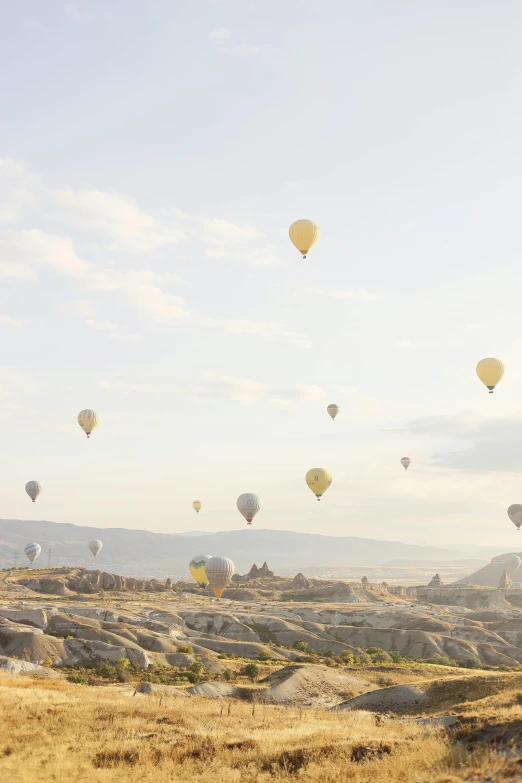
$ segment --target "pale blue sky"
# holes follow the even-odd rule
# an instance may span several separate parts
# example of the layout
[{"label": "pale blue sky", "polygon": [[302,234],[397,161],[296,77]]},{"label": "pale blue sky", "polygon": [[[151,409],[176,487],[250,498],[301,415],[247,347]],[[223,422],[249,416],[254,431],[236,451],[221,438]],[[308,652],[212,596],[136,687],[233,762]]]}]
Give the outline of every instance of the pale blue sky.
[{"label": "pale blue sky", "polygon": [[[244,525],[234,503],[241,492],[259,492],[265,503],[256,526],[429,542],[519,545],[505,509],[522,498],[522,351],[520,202],[522,197],[521,6],[517,1],[442,0],[438,3],[330,0],[232,0],[75,2],[21,0],[4,8],[0,45],[0,80],[3,108],[0,130],[0,282],[1,516],[179,532],[193,527],[213,531]],[[322,238],[304,262],[286,237],[289,223],[306,216],[321,224]],[[489,354],[504,359],[508,372],[492,397],[474,376],[476,361]],[[319,506],[303,481],[307,468],[329,467],[334,483]],[[74,419],[84,406],[99,410],[101,425],[88,443]],[[22,489],[28,479],[40,479],[45,490],[33,507]],[[331,401],[342,406],[334,423],[324,410]],[[197,518],[189,504],[197,497],[205,504]],[[406,474],[399,463],[404,454],[413,460]]]}]

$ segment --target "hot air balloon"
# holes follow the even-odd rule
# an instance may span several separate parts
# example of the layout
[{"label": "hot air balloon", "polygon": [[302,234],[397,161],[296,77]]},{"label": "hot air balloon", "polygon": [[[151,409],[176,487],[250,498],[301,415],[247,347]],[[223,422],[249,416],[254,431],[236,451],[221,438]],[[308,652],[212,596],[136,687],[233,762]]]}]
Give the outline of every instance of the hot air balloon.
[{"label": "hot air balloon", "polygon": [[510,519],[519,531],[522,526],[522,504],[513,504],[508,508],[507,512]]},{"label": "hot air balloon", "polygon": [[340,410],[339,406],[335,404],[332,404],[328,405],[327,410],[328,413],[334,421]]},{"label": "hot air balloon", "polygon": [[332,482],[332,476],[328,470],[321,468],[315,468],[308,471],[305,478],[307,484],[316,496],[318,501],[331,484]]},{"label": "hot air balloon", "polygon": [[206,587],[209,582],[205,569],[206,563],[211,559],[211,555],[197,555],[190,561],[189,568],[191,574],[195,581],[202,587]]},{"label": "hot air balloon", "polygon": [[97,412],[90,409],[86,409],[81,411],[78,415],[78,422],[81,427],[85,432],[88,439],[92,431],[98,426],[99,422],[99,417]]},{"label": "hot air balloon", "polygon": [[37,543],[28,543],[24,548],[24,552],[32,564],[36,558],[38,558],[41,553],[41,546]]},{"label": "hot air balloon", "polygon": [[195,500],[194,502],[193,500],[192,506],[196,512],[198,514],[201,509],[203,504],[202,503],[200,500]]},{"label": "hot air balloon", "polygon": [[244,493],[237,498],[237,508],[247,521],[247,524],[251,525],[254,517],[260,510],[262,506],[262,499],[257,495],[253,493]]},{"label": "hot air balloon", "polygon": [[290,226],[289,231],[290,240],[303,256],[305,258],[310,249],[316,244],[320,236],[320,227],[314,221],[307,219],[301,219],[296,221]]},{"label": "hot air balloon", "polygon": [[30,498],[34,502],[42,490],[42,485],[37,481],[33,480],[26,483],[25,489]]},{"label": "hot air balloon", "polygon": [[401,458],[401,463],[405,470],[407,470],[411,462],[410,458],[408,457],[405,457]]},{"label": "hot air balloon", "polygon": [[505,369],[504,364],[499,360],[495,358],[485,358],[478,362],[476,369],[477,374],[480,380],[487,386],[489,393],[493,393],[495,387],[503,377]]},{"label": "hot air balloon", "polygon": [[235,570],[233,561],[228,558],[220,557],[212,557],[205,563],[205,571],[210,586],[216,598],[220,598],[226,587],[230,582]]},{"label": "hot air balloon", "polygon": [[94,557],[96,557],[99,553],[103,547],[103,543],[99,540],[91,540],[88,545],[90,550]]},{"label": "hot air balloon", "polygon": [[504,562],[508,565],[511,572],[515,572],[521,564],[521,559],[518,555],[514,554],[508,554],[505,559]]}]

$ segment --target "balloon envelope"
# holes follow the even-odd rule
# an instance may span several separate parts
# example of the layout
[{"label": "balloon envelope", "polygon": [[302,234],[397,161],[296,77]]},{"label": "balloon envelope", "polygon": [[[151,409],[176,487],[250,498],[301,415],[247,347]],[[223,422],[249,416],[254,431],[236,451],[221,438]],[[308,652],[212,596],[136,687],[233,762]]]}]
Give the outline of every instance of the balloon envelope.
[{"label": "balloon envelope", "polygon": [[81,427],[89,438],[91,433],[98,425],[99,421],[99,417],[97,412],[91,409],[86,409],[81,411],[78,415],[78,422]]},{"label": "balloon envelope", "polygon": [[328,470],[321,468],[315,468],[308,471],[305,478],[307,484],[319,500],[326,490],[328,489],[332,482],[332,476]]},{"label": "balloon envelope", "polygon": [[337,416],[340,410],[339,406],[335,404],[332,404],[328,405],[327,410],[328,413],[331,417],[333,420]]},{"label": "balloon envelope", "polygon": [[206,563],[211,559],[211,555],[197,555],[189,562],[189,568],[191,575],[198,584],[203,587],[207,586],[209,581],[205,569]]},{"label": "balloon envelope", "polygon": [[485,358],[478,362],[476,369],[477,374],[479,378],[487,387],[490,393],[492,393],[495,387],[503,377],[505,370],[504,364],[499,360],[495,358]]},{"label": "balloon envelope", "polygon": [[235,570],[233,561],[228,558],[222,557],[211,557],[205,565],[205,569],[208,580],[215,597],[220,598],[226,587],[230,582]]},{"label": "balloon envelope", "polygon": [[196,512],[198,514],[201,509],[203,504],[202,503],[200,500],[195,500],[194,502],[193,500],[192,506]]},{"label": "balloon envelope", "polygon": [[42,485],[37,481],[33,480],[26,483],[25,489],[30,498],[34,502],[42,490]]},{"label": "balloon envelope", "polygon": [[103,546],[103,543],[99,540],[91,540],[88,545],[90,550],[94,557],[98,556],[97,555],[101,550]]},{"label": "balloon envelope", "polygon": [[519,530],[522,526],[522,504],[514,504],[509,507],[507,512],[510,519]]},{"label": "balloon envelope", "polygon": [[410,458],[408,457],[404,457],[402,458],[401,459],[401,463],[405,469],[406,470],[407,470],[411,462]]},{"label": "balloon envelope", "polygon": [[41,546],[37,543],[28,543],[24,548],[24,552],[30,561],[32,564],[36,558],[38,558],[41,553]]},{"label": "balloon envelope", "polygon": [[506,557],[504,562],[508,565],[511,572],[516,571],[520,567],[521,563],[521,559],[518,555],[514,554],[510,554],[506,556]]},{"label": "balloon envelope", "polygon": [[301,219],[296,221],[290,226],[289,231],[290,240],[303,256],[305,258],[310,249],[316,244],[320,236],[320,227],[314,221],[307,219]]},{"label": "balloon envelope", "polygon": [[237,498],[237,508],[247,521],[250,524],[255,516],[260,510],[262,506],[262,499],[257,495],[253,493],[244,493]]}]

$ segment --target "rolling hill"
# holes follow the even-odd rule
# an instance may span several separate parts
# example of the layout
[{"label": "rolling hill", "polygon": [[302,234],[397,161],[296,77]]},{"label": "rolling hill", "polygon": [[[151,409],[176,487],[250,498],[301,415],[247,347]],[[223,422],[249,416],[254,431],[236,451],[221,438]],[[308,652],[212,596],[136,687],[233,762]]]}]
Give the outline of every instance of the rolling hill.
[{"label": "rolling hill", "polygon": [[461,552],[439,548],[353,537],[338,537],[279,530],[245,529],[203,534],[193,537],[165,534],[133,529],[84,527],[66,523],[61,524],[48,521],[0,520],[0,567],[13,566],[16,557],[18,565],[28,565],[22,550],[26,543],[34,541],[42,545],[42,556],[35,564],[59,566],[64,565],[93,565],[93,559],[87,549],[89,539],[100,538],[105,546],[95,562],[98,567],[125,575],[136,575],[148,577],[181,577],[187,574],[187,564],[195,554],[204,553],[228,556],[232,558],[239,574],[249,570],[253,562],[268,561],[271,568],[280,573],[303,570],[311,566],[323,564],[361,566],[379,565],[393,558],[403,558],[411,561],[444,563],[462,556]]}]

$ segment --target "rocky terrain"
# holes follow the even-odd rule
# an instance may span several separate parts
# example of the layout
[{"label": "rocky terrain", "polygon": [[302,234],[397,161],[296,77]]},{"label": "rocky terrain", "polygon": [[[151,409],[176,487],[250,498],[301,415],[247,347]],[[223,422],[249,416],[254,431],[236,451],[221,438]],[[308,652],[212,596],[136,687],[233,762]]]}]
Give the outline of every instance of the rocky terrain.
[{"label": "rocky terrain", "polygon": [[200,659],[209,675],[220,676],[235,660],[270,661],[271,665],[304,662],[323,663],[326,656],[349,659],[377,649],[384,663],[393,661],[391,656],[420,660],[441,659],[463,666],[522,667],[522,606],[516,601],[521,591],[482,588],[434,586],[417,589],[415,597],[392,595],[384,585],[313,581],[300,574],[290,580],[273,575],[266,564],[260,568],[254,566],[246,576],[238,576],[219,602],[208,591],[186,584],[134,579],[86,569],[41,569],[4,572],[0,579],[0,665],[9,668],[8,659],[40,666],[46,663],[53,671],[123,661],[144,671],[158,666],[184,670]]},{"label": "rocky terrain", "polygon": [[[275,575],[266,563],[237,576],[221,601],[194,584],[130,578],[88,569],[23,569],[0,572],[0,710],[14,717],[0,739],[0,774],[29,783],[38,780],[42,764],[54,779],[122,781],[139,773],[142,780],[207,779],[202,772],[210,761],[224,778],[241,769],[242,779],[291,779],[316,780],[329,763],[332,781],[356,765],[366,773],[353,781],[382,779],[417,782],[419,770],[440,769],[441,781],[494,780],[499,769],[514,781],[522,758],[522,614],[514,589],[451,585],[434,578],[432,586],[399,589],[365,580],[351,583]],[[454,757],[462,767],[465,752],[467,769],[486,770],[482,777],[455,777]],[[481,748],[480,758],[473,755],[477,742]],[[74,766],[80,759],[81,777]],[[14,777],[23,767],[25,777]]]}]

